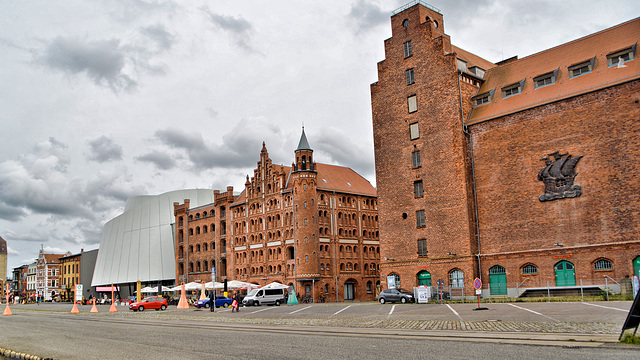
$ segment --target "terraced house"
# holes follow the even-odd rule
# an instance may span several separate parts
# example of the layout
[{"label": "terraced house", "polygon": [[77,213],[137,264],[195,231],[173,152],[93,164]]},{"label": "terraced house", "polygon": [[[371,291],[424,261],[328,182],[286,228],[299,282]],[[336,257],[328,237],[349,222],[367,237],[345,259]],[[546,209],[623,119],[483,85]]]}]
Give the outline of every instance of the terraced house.
[{"label": "terraced house", "polygon": [[217,281],[233,279],[263,284],[275,281],[294,286],[299,295],[311,298],[317,301],[374,300],[376,293],[376,287],[380,285],[378,263],[380,256],[376,191],[368,181],[348,167],[316,163],[310,146],[303,130],[295,155],[295,160],[291,166],[273,164],[264,143],[252,178],[248,176],[243,191],[235,196],[230,186],[225,193],[214,191],[214,203],[192,208],[188,199],[182,204],[175,203],[176,281],[211,281],[211,268],[215,266]]},{"label": "terraced house", "polygon": [[391,17],[392,37],[385,41],[385,59],[378,64],[378,81],[371,86],[374,138],[380,221],[381,275],[392,276],[403,287],[434,285],[437,279],[452,287],[452,296],[474,296],[473,281],[477,276],[484,282],[484,296],[522,296],[544,287],[555,291],[627,283],[630,276],[640,275],[640,62],[636,58],[640,34],[639,18],[523,58],[515,57],[493,63],[453,45],[445,30],[444,16],[438,9],[419,0],[397,9]]}]

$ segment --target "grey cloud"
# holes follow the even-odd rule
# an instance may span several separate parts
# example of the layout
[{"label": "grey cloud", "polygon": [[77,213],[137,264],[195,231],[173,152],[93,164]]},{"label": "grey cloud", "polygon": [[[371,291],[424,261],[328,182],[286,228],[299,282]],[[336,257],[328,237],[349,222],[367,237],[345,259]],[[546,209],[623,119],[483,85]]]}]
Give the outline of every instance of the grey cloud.
[{"label": "grey cloud", "polygon": [[214,25],[229,33],[230,33],[236,44],[238,46],[248,51],[254,52],[255,50],[250,45],[250,33],[253,29],[251,24],[246,20],[241,17],[237,17],[221,15],[214,13],[207,7],[203,7],[202,10],[209,18]]},{"label": "grey cloud", "polygon": [[275,162],[279,158],[286,158],[289,162],[293,155],[286,156],[287,152],[282,151],[282,140],[285,136],[277,125],[269,123],[262,119],[241,120],[228,134],[223,136],[223,142],[219,144],[206,144],[200,133],[187,133],[179,129],[167,129],[157,131],[155,135],[162,143],[172,148],[184,150],[195,171],[217,167],[231,169],[244,169],[255,165],[263,140],[268,144],[271,157]]},{"label": "grey cloud", "polygon": [[22,208],[14,206],[9,205],[5,203],[0,202],[0,219],[11,221],[17,221],[23,217],[27,216],[27,214]]},{"label": "grey cloud", "polygon": [[388,23],[390,14],[390,11],[382,10],[377,4],[364,0],[359,0],[352,6],[348,17],[356,21],[357,28],[357,32],[361,32],[376,26]]},{"label": "grey cloud", "polygon": [[174,168],[176,164],[175,160],[168,154],[158,151],[154,151],[141,156],[135,158],[139,161],[147,162],[153,164],[160,169],[164,170],[168,170]]},{"label": "grey cloud", "polygon": [[150,26],[140,29],[141,33],[146,36],[154,42],[155,42],[158,47],[159,51],[165,51],[169,50],[172,46],[174,42],[175,36],[168,32],[164,26],[160,24]]},{"label": "grey cloud", "polygon": [[113,140],[104,135],[88,142],[91,150],[91,154],[88,157],[89,160],[93,160],[102,163],[109,161],[118,160],[122,160],[123,147],[113,142]]},{"label": "grey cloud", "polygon": [[308,137],[311,146],[314,150],[326,155],[334,162],[342,166],[350,167],[361,175],[370,180],[373,178],[375,171],[373,153],[372,149],[362,148],[357,147],[350,137],[339,129],[331,128],[323,128],[312,137]]},{"label": "grey cloud", "polygon": [[97,41],[91,42],[84,42],[76,39],[56,37],[45,50],[43,57],[44,63],[51,68],[70,74],[76,74],[85,73],[98,85],[107,85],[114,90],[130,90],[136,86],[136,82],[123,72],[125,64],[125,55],[118,40]]},{"label": "grey cloud", "polygon": [[49,238],[47,234],[43,231],[35,230],[29,233],[19,234],[9,230],[4,233],[6,234],[5,238],[14,241],[40,242],[42,243],[47,242]]}]

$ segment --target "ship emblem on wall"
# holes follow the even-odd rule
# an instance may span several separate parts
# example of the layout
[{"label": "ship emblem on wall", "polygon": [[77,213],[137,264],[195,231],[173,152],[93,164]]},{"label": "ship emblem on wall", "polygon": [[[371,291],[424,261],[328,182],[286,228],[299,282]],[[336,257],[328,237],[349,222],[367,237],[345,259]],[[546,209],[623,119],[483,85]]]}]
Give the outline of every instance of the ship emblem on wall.
[{"label": "ship emblem on wall", "polygon": [[543,202],[559,199],[579,197],[582,193],[579,185],[574,184],[574,180],[577,175],[575,171],[576,165],[582,156],[573,157],[567,153],[562,155],[557,151],[541,159],[547,165],[541,169],[538,175],[538,180],[543,181],[545,185],[545,193],[539,196],[539,200]]}]

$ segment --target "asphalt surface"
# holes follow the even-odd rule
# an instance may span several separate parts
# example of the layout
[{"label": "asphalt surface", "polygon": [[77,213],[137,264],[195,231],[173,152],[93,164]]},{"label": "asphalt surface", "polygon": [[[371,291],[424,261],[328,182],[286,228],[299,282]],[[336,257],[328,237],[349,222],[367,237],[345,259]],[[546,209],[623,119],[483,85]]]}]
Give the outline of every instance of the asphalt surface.
[{"label": "asphalt surface", "polygon": [[94,357],[103,359],[118,358],[203,358],[234,357],[295,359],[304,358],[394,358],[392,349],[411,356],[422,353],[441,358],[501,357],[514,358],[598,358],[614,356],[618,358],[640,358],[640,347],[627,347],[615,343],[632,302],[605,302],[579,303],[519,303],[481,304],[489,310],[475,310],[477,304],[405,304],[349,303],[303,304],[292,306],[266,306],[242,308],[240,313],[231,313],[230,309],[217,309],[213,314],[208,310],[178,310],[173,306],[165,311],[132,312],[121,305],[116,313],[109,313],[109,305],[98,306],[99,314],[89,314],[90,306],[79,306],[80,314],[70,314],[72,304],[12,305],[13,316],[0,318],[0,347],[36,355],[61,359],[76,359]]}]

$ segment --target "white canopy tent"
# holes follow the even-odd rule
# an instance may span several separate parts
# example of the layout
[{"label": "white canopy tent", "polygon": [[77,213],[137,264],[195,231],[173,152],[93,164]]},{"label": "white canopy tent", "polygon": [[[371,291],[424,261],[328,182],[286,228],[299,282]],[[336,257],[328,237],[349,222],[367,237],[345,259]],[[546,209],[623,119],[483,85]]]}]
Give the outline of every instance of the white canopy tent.
[{"label": "white canopy tent", "polygon": [[287,289],[290,287],[288,286],[278,282],[273,282],[271,283],[266,285],[261,288],[266,289]]}]

